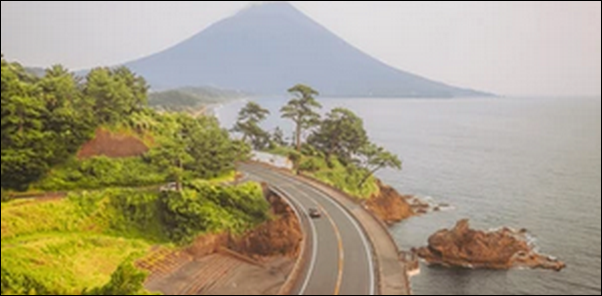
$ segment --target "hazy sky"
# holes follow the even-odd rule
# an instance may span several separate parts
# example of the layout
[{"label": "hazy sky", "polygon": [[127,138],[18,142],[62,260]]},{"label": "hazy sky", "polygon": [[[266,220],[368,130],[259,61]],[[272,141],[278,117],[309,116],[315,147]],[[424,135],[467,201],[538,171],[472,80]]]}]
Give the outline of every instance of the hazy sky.
[{"label": "hazy sky", "polygon": [[[601,2],[434,2],[292,1],[295,6],[358,48],[398,68],[451,84],[509,95],[599,95],[601,91]],[[102,65],[114,65],[151,54],[172,46],[225,17],[232,15],[252,2],[247,1],[141,2],[127,1],[75,2],[1,1],[1,49],[7,58],[32,66],[47,66],[59,62],[75,70]]]}]

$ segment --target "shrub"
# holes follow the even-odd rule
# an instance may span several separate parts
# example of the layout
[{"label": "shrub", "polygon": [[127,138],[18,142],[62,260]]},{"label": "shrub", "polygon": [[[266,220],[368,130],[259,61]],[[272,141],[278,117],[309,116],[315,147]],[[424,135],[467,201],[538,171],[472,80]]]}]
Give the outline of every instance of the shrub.
[{"label": "shrub", "polygon": [[105,286],[88,291],[84,291],[82,295],[151,295],[147,292],[146,292],[143,285],[148,275],[148,274],[137,269],[133,263],[133,259],[128,259],[122,263],[112,275],[110,281]]},{"label": "shrub", "polygon": [[1,190],[1,201],[2,203],[7,202],[11,200],[11,198],[9,194],[3,190]]},{"label": "shrub", "polygon": [[34,185],[34,188],[46,191],[64,191],[82,189],[97,189],[109,187],[136,187],[163,184],[168,177],[156,167],[141,157],[128,158],[124,159],[111,159],[104,157],[96,157],[89,159],[80,161],[76,160],[72,160],[65,165],[51,172],[48,177],[39,183]]},{"label": "shrub", "polygon": [[311,157],[313,158],[305,158],[300,162],[299,166],[299,170],[309,172],[316,172],[322,170],[324,170],[328,168],[326,163],[323,159],[319,158],[315,158]]},{"label": "shrub", "polygon": [[379,188],[374,177],[369,178],[365,185],[359,189],[359,185],[368,172],[359,168],[353,164],[343,164],[335,158],[330,158],[327,162],[323,158],[305,157],[301,162],[300,167],[306,174],[343,191],[352,196],[361,199],[366,199],[371,197],[379,192]]},{"label": "shrub", "polygon": [[160,200],[164,224],[169,235],[172,240],[181,243],[190,243],[199,233],[229,231],[235,233],[241,233],[267,220],[270,205],[265,199],[260,185],[255,183],[248,183],[233,187],[224,187],[216,186],[206,182],[195,182],[187,185],[187,189],[180,192],[164,192]]},{"label": "shrub", "polygon": [[28,275],[22,274],[13,273],[9,271],[2,267],[1,270],[1,295],[55,295],[66,294],[62,291],[52,290]]}]

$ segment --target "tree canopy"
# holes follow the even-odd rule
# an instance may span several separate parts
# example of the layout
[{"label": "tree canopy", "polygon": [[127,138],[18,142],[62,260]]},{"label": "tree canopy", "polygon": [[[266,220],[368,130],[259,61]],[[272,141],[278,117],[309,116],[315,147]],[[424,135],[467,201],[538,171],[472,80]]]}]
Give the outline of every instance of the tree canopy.
[{"label": "tree canopy", "polygon": [[270,113],[269,110],[263,108],[258,104],[254,102],[249,102],[239,113],[238,119],[232,131],[243,135],[242,141],[245,142],[250,141],[253,147],[258,150],[266,148],[269,144],[270,140],[270,135],[259,126],[265,120]]},{"label": "tree canopy", "polygon": [[99,124],[108,124],[116,122],[123,118],[143,109],[147,104],[147,93],[149,88],[144,79],[133,74],[129,69],[121,67],[113,70],[106,68],[100,68],[92,70],[88,75],[86,79],[87,82],[84,88],[84,95],[88,97],[94,102],[93,109]]},{"label": "tree canopy", "polygon": [[302,136],[305,131],[318,125],[320,120],[320,116],[317,110],[321,109],[322,105],[314,98],[320,94],[315,90],[308,86],[299,84],[288,90],[289,93],[293,94],[295,98],[289,101],[288,104],[281,109],[282,118],[289,119],[293,121],[295,125],[295,144],[298,152],[300,152],[302,147]]},{"label": "tree canopy", "polygon": [[28,184],[42,177],[49,168],[49,163],[53,156],[54,148],[46,143],[50,139],[50,135],[44,128],[47,111],[44,102],[36,97],[39,91],[37,86],[21,79],[27,74],[22,72],[22,68],[16,67],[3,61],[1,70],[2,74],[1,107],[1,159],[2,187],[5,188],[22,190]]},{"label": "tree canopy", "polygon": [[273,133],[272,138],[272,142],[273,144],[278,146],[285,147],[289,145],[286,139],[285,138],[284,133],[280,127],[276,127],[276,128]]},{"label": "tree canopy", "polygon": [[[222,129],[216,119],[204,116],[197,118],[181,114],[160,114],[147,107],[148,86],[145,80],[123,67],[114,69],[100,68],[92,70],[83,81],[58,64],[48,69],[43,77],[30,76],[19,64],[7,62],[2,58],[2,94],[1,101],[2,189],[24,191],[32,184],[44,178],[52,168],[70,163],[83,144],[92,139],[95,130],[100,127],[128,127],[141,134],[151,132],[157,141],[145,158],[152,164],[168,172],[169,180],[180,183],[185,177],[196,178],[212,178],[233,170],[235,160],[248,156],[249,150],[243,143],[232,141],[227,131]],[[242,117],[251,124],[266,118],[268,112],[256,106],[252,106]],[[73,180],[63,180],[67,183]]]},{"label": "tree canopy", "polygon": [[388,168],[400,170],[402,169],[402,163],[398,156],[374,144],[371,143],[361,148],[360,154],[361,156],[358,161],[359,165],[367,171],[365,178],[360,182],[359,187],[362,187],[366,181],[378,171],[382,169]]},{"label": "tree canopy", "polygon": [[336,108],[327,114],[325,119],[321,122],[316,132],[309,137],[308,142],[309,143],[328,157],[335,156],[346,163],[350,163],[355,155],[359,153],[360,149],[369,143],[367,133],[364,128],[363,120],[351,111],[343,108]]}]

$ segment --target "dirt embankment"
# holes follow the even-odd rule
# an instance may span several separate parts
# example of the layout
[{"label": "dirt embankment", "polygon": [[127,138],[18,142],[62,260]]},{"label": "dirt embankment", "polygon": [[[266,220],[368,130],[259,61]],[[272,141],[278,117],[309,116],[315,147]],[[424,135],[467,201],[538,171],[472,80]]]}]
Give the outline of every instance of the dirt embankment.
[{"label": "dirt embankment", "polygon": [[290,258],[296,258],[299,254],[303,237],[300,224],[294,212],[283,199],[266,188],[265,193],[266,197],[272,206],[272,211],[273,219],[263,224],[239,238],[231,238],[228,248],[234,251],[258,260],[262,260],[266,257],[283,256]]},{"label": "dirt embankment", "polygon": [[101,128],[96,131],[95,138],[83,145],[77,156],[80,159],[86,159],[99,156],[103,156],[111,158],[123,158],[140,156],[148,152],[149,148],[140,138],[130,135],[126,135],[117,133],[113,133]]},{"label": "dirt embankment", "polygon": [[451,230],[441,230],[429,238],[429,246],[415,250],[418,255],[429,263],[435,265],[469,268],[474,269],[509,269],[515,267],[539,268],[559,271],[565,268],[565,264],[551,257],[538,254],[533,246],[529,243],[526,230],[516,231],[506,228],[492,232],[477,231],[470,229],[469,220],[462,220]]},{"label": "dirt embankment", "polygon": [[186,248],[175,252],[163,249],[159,249],[146,258],[138,262],[137,266],[151,273],[149,281],[164,277],[178,270],[188,263],[217,253],[224,249],[228,249],[255,261],[266,262],[279,257],[296,258],[299,254],[303,237],[300,224],[294,212],[281,198],[270,191],[265,189],[265,194],[272,207],[273,219],[264,223],[253,230],[241,236],[237,237],[227,234],[217,234],[207,235],[197,238],[193,244]]},{"label": "dirt embankment", "polygon": [[379,181],[380,193],[379,195],[372,198],[365,202],[366,208],[387,224],[391,225],[402,221],[416,215],[416,207],[409,202],[412,198],[411,196],[404,196],[398,193],[396,190],[389,186],[385,185]]}]

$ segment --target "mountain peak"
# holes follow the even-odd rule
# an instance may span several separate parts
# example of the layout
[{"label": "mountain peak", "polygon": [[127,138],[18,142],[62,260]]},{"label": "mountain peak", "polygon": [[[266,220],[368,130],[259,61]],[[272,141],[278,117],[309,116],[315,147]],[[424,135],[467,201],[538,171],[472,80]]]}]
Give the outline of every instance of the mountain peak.
[{"label": "mountain peak", "polygon": [[288,1],[261,1],[257,2],[251,3],[247,9],[266,10],[295,10],[295,7]]},{"label": "mountain peak", "polygon": [[294,17],[305,16],[300,11],[287,1],[266,1],[264,2],[254,3],[249,6],[238,13],[236,16],[245,16],[268,17]]},{"label": "mountain peak", "polygon": [[373,97],[450,97],[483,95],[476,92],[453,87],[426,79],[391,67],[358,50],[304,14],[286,1],[279,1],[253,5],[233,16],[217,23],[189,39],[165,51],[125,65],[147,79],[154,89],[163,89],[183,87],[213,87],[267,95],[281,95],[293,85],[301,83],[310,85],[326,96]]}]

